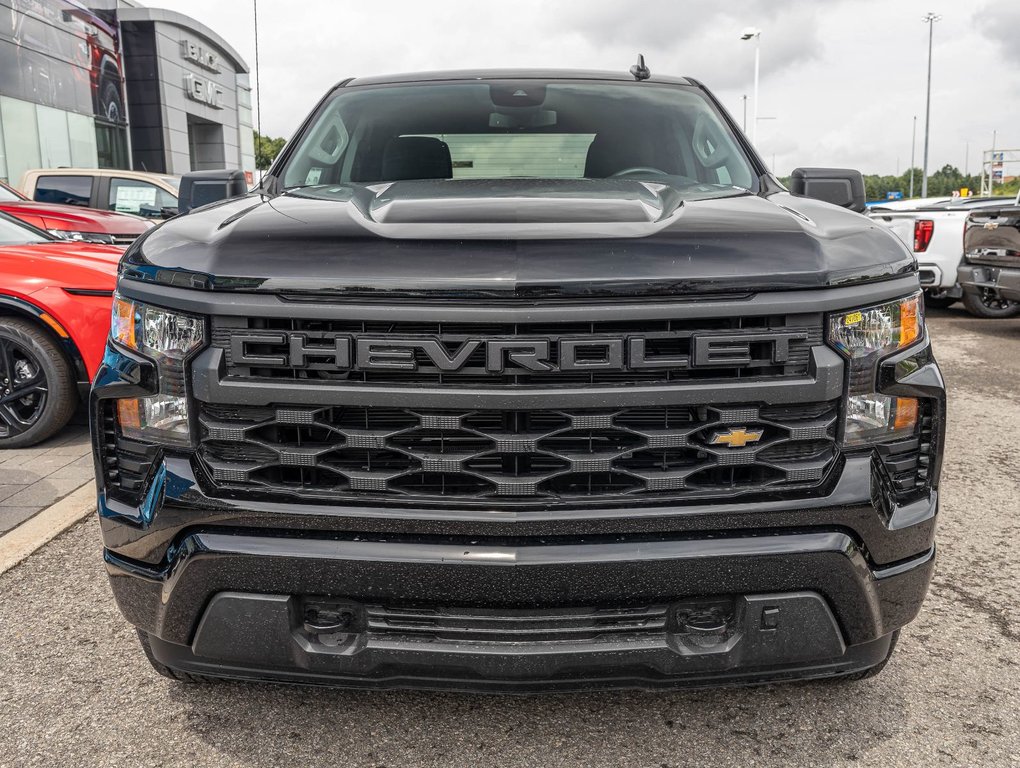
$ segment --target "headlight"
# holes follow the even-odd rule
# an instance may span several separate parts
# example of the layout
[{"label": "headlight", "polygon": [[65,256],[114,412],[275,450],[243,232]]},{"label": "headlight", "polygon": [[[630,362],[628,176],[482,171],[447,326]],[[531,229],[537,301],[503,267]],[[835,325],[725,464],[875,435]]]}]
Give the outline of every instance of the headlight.
[{"label": "headlight", "polygon": [[69,241],[105,244],[115,244],[114,236],[106,233],[95,233],[64,230],[49,229],[48,232],[58,238]]},{"label": "headlight", "polygon": [[918,403],[917,399],[886,396],[875,392],[878,366],[881,359],[921,338],[924,327],[920,292],[904,299],[829,316],[828,342],[849,360],[849,384],[844,417],[843,444],[849,448],[906,437],[914,433],[918,417]]},{"label": "headlight", "polygon": [[159,381],[159,393],[150,397],[121,399],[117,402],[118,418],[122,433],[127,437],[152,442],[161,442],[190,447],[191,437],[185,377],[185,362],[204,343],[204,323],[200,318],[132,301],[115,295],[112,312],[111,339],[114,343],[148,357],[156,363]]}]

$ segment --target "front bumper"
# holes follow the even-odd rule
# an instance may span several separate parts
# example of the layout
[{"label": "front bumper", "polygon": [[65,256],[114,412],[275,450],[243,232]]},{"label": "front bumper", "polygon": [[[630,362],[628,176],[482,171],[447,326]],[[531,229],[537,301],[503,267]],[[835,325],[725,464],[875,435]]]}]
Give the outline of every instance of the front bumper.
[{"label": "front bumper", "polygon": [[1020,302],[1020,268],[1013,268],[967,264],[962,264],[958,272],[958,280],[964,291],[975,293],[982,289],[989,289],[1002,299]]},{"label": "front bumper", "polygon": [[[850,535],[833,530],[767,536],[638,540],[582,544],[476,545],[460,542],[298,538],[209,531],[188,535],[167,567],[152,570],[105,553],[116,601],[129,620],[149,633],[154,658],[172,668],[199,674],[360,687],[422,687],[499,690],[561,690],[585,687],[650,687],[747,682],[851,673],[879,664],[888,652],[892,633],[915,617],[927,589],[934,562],[934,549],[886,568],[873,568]],[[313,617],[333,616],[327,627]]]}]

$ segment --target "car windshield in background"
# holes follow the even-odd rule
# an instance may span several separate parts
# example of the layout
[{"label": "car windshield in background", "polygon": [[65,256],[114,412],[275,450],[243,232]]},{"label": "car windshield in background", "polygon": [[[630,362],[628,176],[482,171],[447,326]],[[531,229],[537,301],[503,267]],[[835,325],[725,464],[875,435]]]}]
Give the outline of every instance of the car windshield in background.
[{"label": "car windshield in background", "polygon": [[333,196],[332,185],[436,179],[593,179],[620,178],[668,184],[681,190],[686,198],[713,197],[757,190],[757,180],[742,149],[712,104],[694,87],[651,85],[528,81],[451,82],[398,86],[339,89],[303,133],[279,174],[285,189],[304,188],[304,194]]},{"label": "car windshield in background", "polygon": [[19,196],[2,184],[0,184],[0,203],[13,202],[19,202],[22,200]]},{"label": "car windshield in background", "polygon": [[0,214],[0,247],[4,246],[30,244],[48,242],[51,240],[35,230],[19,223],[4,214]]}]

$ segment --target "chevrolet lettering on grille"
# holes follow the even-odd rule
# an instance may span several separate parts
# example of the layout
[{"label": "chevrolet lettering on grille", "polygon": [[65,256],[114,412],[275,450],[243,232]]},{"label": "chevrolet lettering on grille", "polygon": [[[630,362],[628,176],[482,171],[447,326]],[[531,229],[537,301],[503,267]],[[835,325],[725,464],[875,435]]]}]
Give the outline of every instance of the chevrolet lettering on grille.
[{"label": "chevrolet lettering on grille", "polygon": [[417,371],[420,365],[429,365],[445,373],[458,373],[480,353],[484,359],[484,371],[495,375],[511,369],[541,373],[564,371],[613,371],[726,367],[741,367],[762,360],[781,365],[789,360],[791,342],[809,339],[807,331],[751,332],[694,334],[690,339],[689,352],[684,354],[656,354],[649,349],[647,339],[639,335],[542,338],[467,338],[455,346],[434,337],[374,337],[369,335],[288,333],[284,332],[246,333],[233,335],[230,342],[232,364],[259,368],[310,368],[343,371]]}]

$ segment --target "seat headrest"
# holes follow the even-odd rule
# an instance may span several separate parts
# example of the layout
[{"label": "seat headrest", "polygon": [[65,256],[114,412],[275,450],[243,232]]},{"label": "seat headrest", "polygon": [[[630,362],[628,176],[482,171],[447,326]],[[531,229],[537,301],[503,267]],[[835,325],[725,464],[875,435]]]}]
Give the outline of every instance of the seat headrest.
[{"label": "seat headrest", "polygon": [[383,155],[381,180],[386,181],[429,179],[452,179],[452,162],[449,148],[446,143],[434,137],[412,136],[392,138],[387,144]]},{"label": "seat headrest", "polygon": [[611,133],[597,133],[588,150],[584,174],[586,178],[607,178],[622,170],[637,167],[656,167],[666,169],[655,148],[646,137],[639,134]]}]

